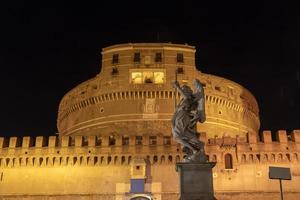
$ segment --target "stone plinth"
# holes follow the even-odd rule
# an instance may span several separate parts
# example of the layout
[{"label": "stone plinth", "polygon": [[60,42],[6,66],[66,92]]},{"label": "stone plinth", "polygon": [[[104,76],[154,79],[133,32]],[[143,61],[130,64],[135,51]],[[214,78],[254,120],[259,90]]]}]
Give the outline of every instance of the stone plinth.
[{"label": "stone plinth", "polygon": [[176,170],[179,174],[180,188],[180,200],[215,200],[213,186],[212,168],[214,167],[216,163],[212,162],[206,162],[204,163],[177,163],[176,166]]}]

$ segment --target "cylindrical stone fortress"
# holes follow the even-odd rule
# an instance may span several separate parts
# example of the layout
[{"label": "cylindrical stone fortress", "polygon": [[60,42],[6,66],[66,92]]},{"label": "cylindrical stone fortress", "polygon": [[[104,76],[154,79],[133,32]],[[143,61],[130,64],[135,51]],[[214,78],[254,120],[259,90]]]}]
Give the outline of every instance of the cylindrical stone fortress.
[{"label": "cylindrical stone fortress", "polygon": [[179,94],[174,91],[172,84],[175,80],[175,75],[177,70],[177,80],[182,84],[192,85],[195,78],[199,79],[205,86],[207,122],[198,125],[198,132],[205,132],[208,137],[221,136],[225,134],[232,136],[238,135],[243,136],[247,133],[257,133],[260,125],[257,102],[251,93],[240,85],[234,82],[221,77],[203,73],[197,70],[195,64],[195,48],[192,46],[167,43],[130,43],[110,46],[102,50],[102,63],[101,72],[95,77],[79,85],[67,93],[60,102],[57,124],[60,136],[71,135],[95,135],[99,136],[122,135],[143,135],[160,134],[169,136],[171,132],[170,120],[174,112],[175,103],[180,101]]}]

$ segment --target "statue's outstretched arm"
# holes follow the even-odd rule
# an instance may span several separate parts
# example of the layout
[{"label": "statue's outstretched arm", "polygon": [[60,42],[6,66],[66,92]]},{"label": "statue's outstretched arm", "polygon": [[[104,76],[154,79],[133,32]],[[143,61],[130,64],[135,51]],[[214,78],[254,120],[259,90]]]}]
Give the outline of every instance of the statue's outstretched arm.
[{"label": "statue's outstretched arm", "polygon": [[187,98],[186,94],[184,93],[180,86],[178,82],[176,81],[173,86],[174,86],[174,87],[180,94],[183,98]]}]

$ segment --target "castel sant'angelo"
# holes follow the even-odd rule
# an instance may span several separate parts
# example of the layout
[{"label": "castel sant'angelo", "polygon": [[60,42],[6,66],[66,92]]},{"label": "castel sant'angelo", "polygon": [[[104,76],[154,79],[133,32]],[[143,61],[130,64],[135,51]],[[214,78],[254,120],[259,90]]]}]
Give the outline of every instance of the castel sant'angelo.
[{"label": "castel sant'angelo", "polygon": [[172,84],[177,79],[180,84],[192,85],[194,78],[200,79],[205,91],[206,123],[198,123],[199,139],[205,143],[205,151],[209,160],[217,163],[213,170],[213,180],[216,199],[258,199],[271,200],[280,198],[278,181],[269,179],[268,172],[269,166],[291,167],[292,181],[283,181],[284,197],[290,200],[300,199],[300,129],[289,132],[278,130],[272,140],[272,133],[268,131],[259,132],[260,124],[258,105],[255,98],[246,88],[228,79],[197,71],[195,64],[195,50],[194,46],[166,43],[130,43],[110,46],[103,49],[101,72],[93,78],[70,90],[62,99],[59,106],[57,122],[59,136],[42,137],[0,138],[0,199],[17,199],[36,200],[40,199],[121,200],[137,199],[172,200],[178,199],[179,185],[178,175],[175,169],[175,163],[183,160],[182,148],[171,137],[171,120],[175,106],[180,100],[180,94],[175,92]]}]

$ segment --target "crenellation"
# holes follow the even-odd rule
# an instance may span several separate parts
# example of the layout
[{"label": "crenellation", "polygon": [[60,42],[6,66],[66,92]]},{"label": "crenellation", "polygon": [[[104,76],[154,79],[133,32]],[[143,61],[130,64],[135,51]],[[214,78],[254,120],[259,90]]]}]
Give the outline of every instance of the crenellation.
[{"label": "crenellation", "polygon": [[257,133],[253,132],[249,132],[247,135],[248,143],[251,144],[256,144],[258,141]]},{"label": "crenellation", "polygon": [[48,147],[50,148],[59,146],[58,145],[58,141],[57,136],[50,136],[48,139]]},{"label": "crenellation", "polygon": [[42,136],[37,136],[35,139],[35,147],[40,148],[44,147],[48,144],[47,143],[46,137]]},{"label": "crenellation", "polygon": [[2,137],[0,137],[0,149],[5,148],[9,146],[9,142],[8,138]]},{"label": "crenellation", "polygon": [[22,146],[21,145],[21,138],[17,137],[10,137],[9,142],[9,148],[14,148]]},{"label": "crenellation", "polygon": [[272,143],[272,134],[270,130],[266,130],[262,132],[262,142],[266,143],[264,144]]},{"label": "crenellation", "polygon": [[[84,143],[83,138],[83,136],[76,135],[75,138],[75,147],[82,147],[83,145],[83,141]],[[68,143],[68,147],[70,144],[71,143]],[[64,140],[69,140],[67,138]],[[67,141],[64,142],[67,143]]]},{"label": "crenellation", "polygon": [[279,143],[284,144],[286,144],[288,140],[287,135],[287,134],[286,130],[278,130],[276,133],[276,139]]},{"label": "crenellation", "polygon": [[71,145],[72,139],[70,136],[63,136],[61,139],[61,147],[69,147]]},{"label": "crenellation", "polygon": [[293,130],[291,134],[292,141],[293,141],[298,144],[300,143],[300,130]]},{"label": "crenellation", "polygon": [[88,138],[88,147],[96,147],[96,136],[92,135],[90,136],[88,136],[87,140]]},{"label": "crenellation", "polygon": [[26,136],[22,138],[22,148],[26,148],[33,147],[34,146],[34,142],[33,138],[29,136]]},{"label": "crenellation", "polygon": [[[284,130],[277,131],[277,135],[278,141],[270,142],[271,132],[268,130],[263,132],[262,142],[257,141],[258,136],[254,133],[249,133],[247,138],[239,136],[233,137],[225,135],[221,138],[217,137],[212,138],[208,138],[205,132],[199,133],[199,139],[210,146],[233,146],[238,145],[240,150],[246,149],[252,151],[275,151],[288,152],[297,151],[300,147],[298,140],[298,133],[300,137],[300,131],[296,130],[292,131],[291,136],[292,140],[288,141],[287,132]],[[35,148],[47,147],[45,148],[55,148],[58,152],[61,147],[71,147],[71,136],[62,136],[60,145],[58,145],[58,136],[50,136],[48,141],[48,147],[46,143],[46,137],[40,136],[34,138],[27,136],[23,137],[12,137],[10,138],[0,137],[0,147],[4,148],[8,147],[11,149],[17,148],[26,149],[25,153],[36,154],[37,152]],[[84,146],[93,147],[97,147],[97,149],[106,149],[105,147],[115,148],[113,150],[123,152],[123,150],[136,146],[136,136],[128,136],[129,140],[129,143],[124,144],[121,136],[114,136],[115,142],[110,144],[109,140],[110,136],[101,136],[101,146],[97,145],[97,136],[86,136],[87,143],[84,143],[84,137],[77,135],[74,138],[74,143],[75,147],[81,147],[87,152],[89,149],[83,148]],[[177,143],[171,139],[171,144],[164,144],[164,135],[156,135],[156,139],[155,146],[177,146]],[[149,139],[152,135],[143,134],[142,141],[143,146],[147,146],[151,143]],[[72,148],[70,148],[63,152],[71,152]],[[269,147],[265,145],[269,143]],[[45,152],[44,151],[37,151],[39,152]]]}]

